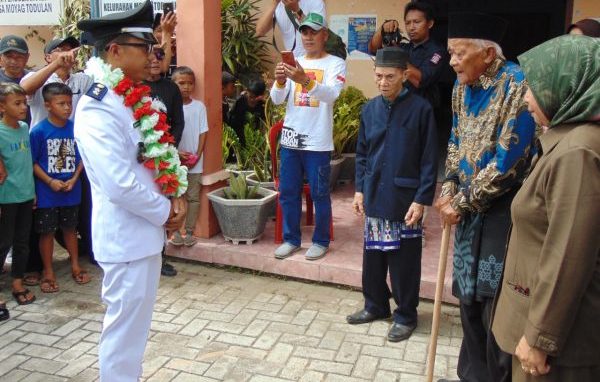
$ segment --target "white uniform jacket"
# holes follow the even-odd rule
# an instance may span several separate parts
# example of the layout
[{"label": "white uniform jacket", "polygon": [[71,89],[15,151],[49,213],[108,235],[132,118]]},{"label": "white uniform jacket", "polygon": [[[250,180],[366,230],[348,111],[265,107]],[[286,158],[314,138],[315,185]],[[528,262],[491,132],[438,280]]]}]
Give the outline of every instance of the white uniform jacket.
[{"label": "white uniform jacket", "polygon": [[95,83],[78,104],[75,116],[74,134],[91,186],[93,208],[92,213],[92,237],[94,254],[97,261],[113,263],[129,262],[160,253],[164,245],[166,236],[163,226],[168,218],[170,210],[170,201],[160,193],[158,186],[153,181],[153,172],[137,162],[138,144],[141,140],[141,135],[133,125],[135,121],[132,110],[123,104],[123,99],[111,90]]}]

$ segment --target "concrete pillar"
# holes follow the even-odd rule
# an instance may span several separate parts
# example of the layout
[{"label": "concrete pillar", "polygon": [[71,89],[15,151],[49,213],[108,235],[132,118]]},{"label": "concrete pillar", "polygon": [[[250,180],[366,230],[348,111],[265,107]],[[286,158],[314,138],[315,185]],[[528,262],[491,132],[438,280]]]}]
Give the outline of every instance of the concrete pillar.
[{"label": "concrete pillar", "polygon": [[195,235],[202,238],[207,238],[214,235],[220,231],[217,221],[206,195],[210,191],[223,186],[227,175],[222,166],[221,138],[222,134],[222,102],[221,79],[222,66],[221,49],[221,32],[220,1],[212,0],[177,0],[177,59],[178,65],[185,65],[194,70],[196,78],[196,85],[194,98],[201,100],[207,108],[209,130],[204,151],[204,172],[201,195],[201,206],[195,229]]}]

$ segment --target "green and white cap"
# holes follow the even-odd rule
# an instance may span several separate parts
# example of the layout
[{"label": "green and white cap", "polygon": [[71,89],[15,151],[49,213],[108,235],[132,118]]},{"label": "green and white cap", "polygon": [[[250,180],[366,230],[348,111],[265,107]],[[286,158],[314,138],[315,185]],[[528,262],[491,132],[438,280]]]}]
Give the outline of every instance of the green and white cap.
[{"label": "green and white cap", "polygon": [[310,12],[302,22],[299,27],[300,32],[304,27],[308,27],[316,31],[318,31],[326,27],[326,23],[322,15],[318,13],[316,13]]}]

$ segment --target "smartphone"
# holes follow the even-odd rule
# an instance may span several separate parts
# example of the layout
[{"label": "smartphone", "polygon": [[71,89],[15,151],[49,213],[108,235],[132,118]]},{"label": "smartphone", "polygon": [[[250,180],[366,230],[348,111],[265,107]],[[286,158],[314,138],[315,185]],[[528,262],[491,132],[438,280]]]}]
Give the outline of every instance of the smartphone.
[{"label": "smartphone", "polygon": [[163,14],[166,16],[169,12],[173,12],[174,10],[174,8],[173,3],[163,3]]},{"label": "smartphone", "polygon": [[296,67],[296,63],[294,55],[292,51],[281,51],[282,61],[282,62],[294,67]]}]

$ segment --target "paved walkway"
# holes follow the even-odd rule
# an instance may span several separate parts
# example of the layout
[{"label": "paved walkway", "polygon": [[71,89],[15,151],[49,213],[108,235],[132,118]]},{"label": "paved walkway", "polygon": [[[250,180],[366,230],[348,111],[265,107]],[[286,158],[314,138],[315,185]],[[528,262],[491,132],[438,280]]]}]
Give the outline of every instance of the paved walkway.
[{"label": "paved walkway", "polygon": [[[431,321],[432,303],[422,302],[419,308],[419,327],[409,341],[393,344],[384,338],[391,323],[381,321],[366,325],[352,326],[345,323],[345,316],[361,307],[362,299],[360,292],[334,286],[313,284],[206,266],[200,264],[173,261],[180,273],[174,278],[162,278],[149,341],[145,357],[143,380],[148,381],[354,381],[423,381]],[[100,269],[89,266],[95,280],[85,286],[78,286],[71,280],[65,253],[58,253],[55,260],[61,291],[56,294],[42,294],[37,287],[32,288],[38,297],[36,304],[18,307],[11,298],[8,304],[12,318],[0,324],[0,381],[18,382],[93,381],[98,379],[97,347],[104,308],[99,298],[101,275]],[[457,307],[444,306],[435,375],[455,377],[461,333]],[[8,281],[5,273],[0,283],[2,297],[8,300]]]}]

